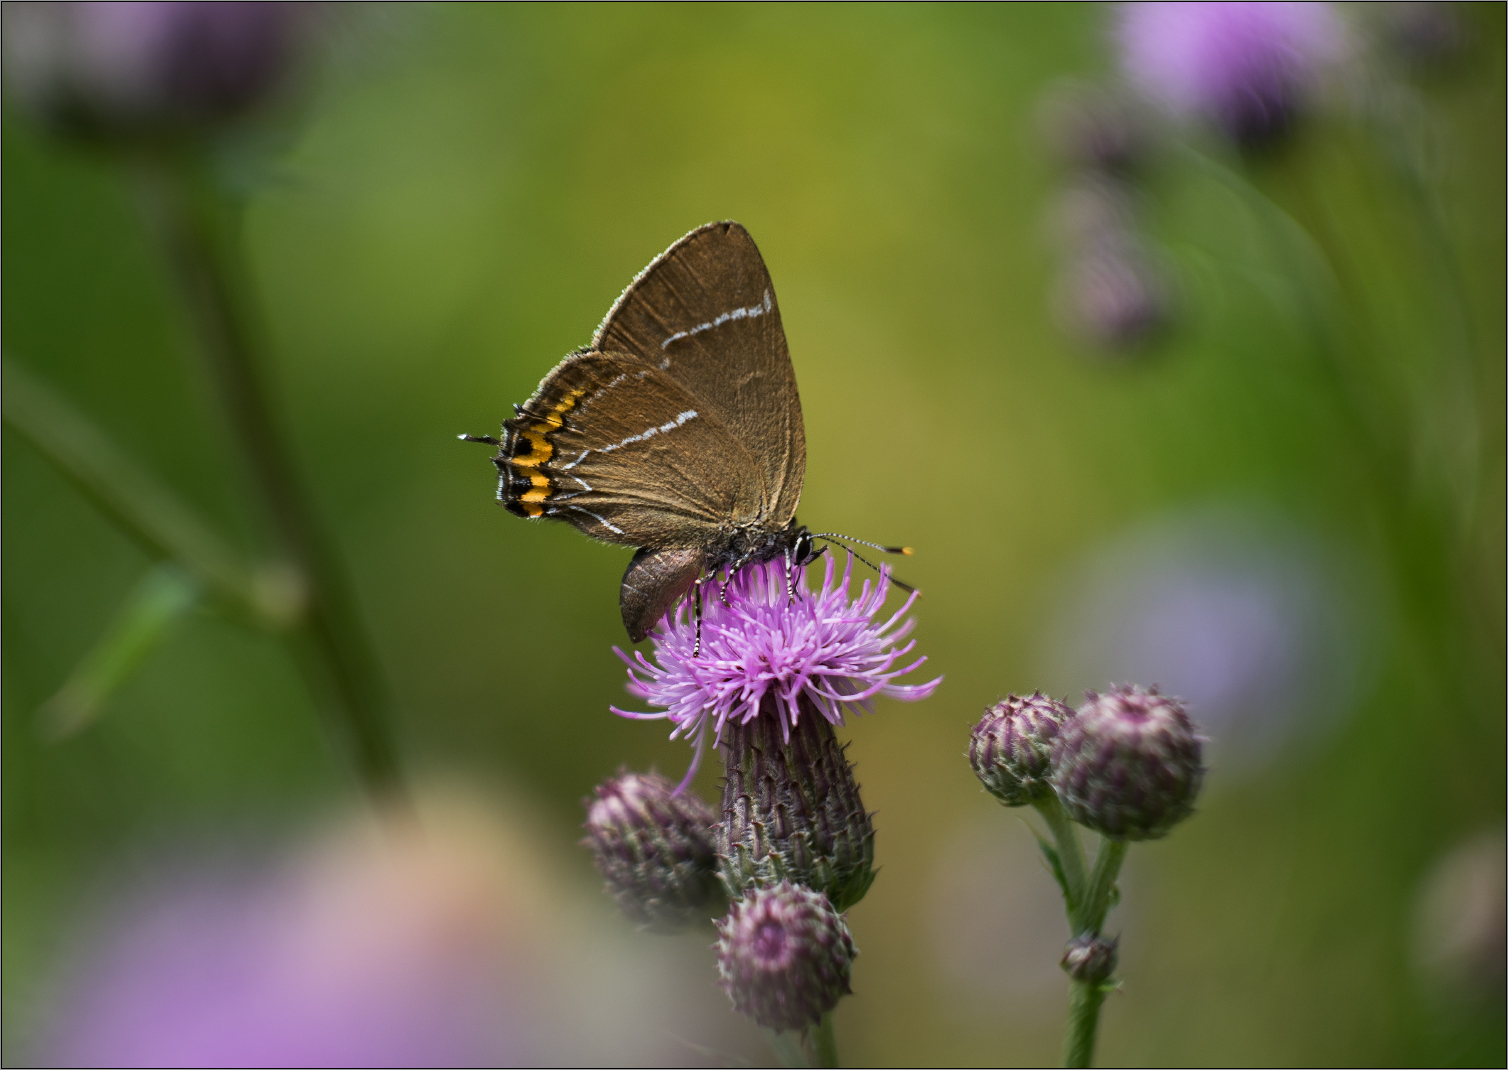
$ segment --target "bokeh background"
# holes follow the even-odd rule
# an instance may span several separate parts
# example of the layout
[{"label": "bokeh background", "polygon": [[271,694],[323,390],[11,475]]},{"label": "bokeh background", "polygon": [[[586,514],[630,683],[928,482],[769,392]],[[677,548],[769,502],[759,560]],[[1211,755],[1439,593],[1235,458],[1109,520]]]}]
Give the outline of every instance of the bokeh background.
[{"label": "bokeh background", "polygon": [[[246,234],[292,440],[321,512],[337,533],[395,696],[402,756],[454,865],[370,910],[412,920],[414,948],[443,939],[493,948],[513,1060],[747,1065],[768,1059],[757,1033],[726,1008],[705,938],[641,935],[613,913],[578,839],[583,794],[622,764],[680,773],[690,752],[655,723],[624,722],[617,587],[627,554],[499,510],[487,452],[454,436],[491,432],[561,356],[585,342],[624,284],[667,244],[703,221],[737,218],[757,239],[777,286],[804,407],[810,461],[800,517],[817,528],[918,547],[901,574],[923,590],[916,639],[944,686],[921,705],[887,704],[843,730],[878,829],[879,880],[849,917],[861,955],[835,1029],[852,1064],[1039,1065],[1056,1060],[1066,996],[1061,911],[1026,824],[982,792],[964,757],[970,724],[998,696],[1042,687],[1062,696],[1127,678],[1184,696],[1213,742],[1201,811],[1168,839],[1132,850],[1119,909],[1124,988],[1107,1003],[1099,1058],[1108,1065],[1490,1065],[1503,1062],[1505,21],[1502,5],[1463,5],[1449,61],[1420,70],[1387,53],[1378,9],[1343,6],[1352,57],[1281,151],[1242,155],[1209,130],[1161,128],[1131,184],[1137,229],[1165,285],[1165,328],[1119,349],[1074,323],[1064,218],[1079,180],[1053,130],[1065,79],[1117,86],[1111,9],[1100,6],[374,6],[333,19],[298,106],[257,128]],[[200,929],[162,902],[214,902],[294,871],[338,919],[343,888],[371,888],[351,777],[280,642],[200,607],[179,620],[81,733],[49,743],[37,716],[152,564],[9,426],[4,436],[4,1046],[7,1065],[46,1057],[51,1036],[88,1027],[90,975],[176,968],[112,933]],[[258,532],[178,299],[126,181],[103,154],[53,141],[8,99],[3,128],[4,350],[248,546]],[[169,1030],[187,994],[155,1007]]]}]

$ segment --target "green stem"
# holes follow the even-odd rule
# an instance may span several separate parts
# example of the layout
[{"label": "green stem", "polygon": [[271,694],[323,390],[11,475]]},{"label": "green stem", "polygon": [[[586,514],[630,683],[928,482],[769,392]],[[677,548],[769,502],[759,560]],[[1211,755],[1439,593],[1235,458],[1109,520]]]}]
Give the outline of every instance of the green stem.
[{"label": "green stem", "polygon": [[1089,880],[1078,932],[1099,932],[1102,927],[1111,902],[1111,898],[1128,846],[1124,840],[1102,839]]},{"label": "green stem", "polygon": [[837,1050],[833,1028],[831,1012],[824,1014],[820,1022],[810,1030],[816,1057],[815,1066],[823,1068],[835,1068],[839,1066]]},{"label": "green stem", "polygon": [[1068,1068],[1086,1068],[1092,1065],[1097,1029],[1099,1011],[1105,997],[1105,985],[1074,981],[1071,985],[1069,1016],[1064,1050],[1063,1065]]},{"label": "green stem", "polygon": [[202,353],[215,381],[254,484],[284,550],[302,576],[307,594],[307,609],[291,637],[304,668],[328,692],[331,710],[350,742],[358,778],[382,808],[405,805],[399,767],[388,726],[388,701],[377,660],[362,624],[340,557],[309,504],[275,413],[266,365],[242,295],[248,288],[242,273],[243,260],[233,212],[201,161],[180,157],[145,161],[140,171],[151,211],[199,331]]},{"label": "green stem", "polygon": [[1085,901],[1086,885],[1084,852],[1075,826],[1064,811],[1056,793],[1051,792],[1035,800],[1033,804],[1045,821],[1053,837],[1064,886],[1065,898],[1070,921],[1076,932],[1080,930],[1077,925],[1078,915]]},{"label": "green stem", "polygon": [[72,484],[153,559],[174,561],[207,590],[256,616],[267,618],[266,598],[259,598],[255,572],[230,543],[90,420],[34,377],[13,357],[6,355],[3,362],[4,421],[23,436]]},{"label": "green stem", "polygon": [[94,720],[108,700],[162,641],[174,623],[197,602],[202,588],[178,566],[165,562],[152,568],[128,598],[103,636],[77,665],[61,689],[38,710],[39,727],[46,738],[56,742],[77,733]]},{"label": "green stem", "polygon": [[[1080,911],[1070,921],[1075,936],[1087,933],[1099,933],[1109,910],[1116,881],[1127,851],[1127,842],[1102,838],[1088,882]],[[1108,981],[1092,983],[1076,980],[1071,982],[1070,1002],[1064,1051],[1064,1067],[1087,1067],[1092,1064],[1100,1008],[1109,989]]]}]

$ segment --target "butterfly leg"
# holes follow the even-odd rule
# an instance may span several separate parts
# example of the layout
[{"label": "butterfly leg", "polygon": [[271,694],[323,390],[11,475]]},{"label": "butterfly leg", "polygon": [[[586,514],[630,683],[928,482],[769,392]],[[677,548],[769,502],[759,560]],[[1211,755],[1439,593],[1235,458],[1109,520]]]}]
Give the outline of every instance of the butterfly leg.
[{"label": "butterfly leg", "polygon": [[695,623],[695,637],[693,653],[694,658],[699,657],[702,635],[703,604],[702,597],[702,591],[703,577],[698,576],[694,586],[693,611]]},{"label": "butterfly leg", "polygon": [[726,591],[728,584],[735,577],[739,570],[753,558],[753,552],[746,552],[724,570],[724,580],[720,586],[720,599],[725,608],[730,608],[727,598]]}]

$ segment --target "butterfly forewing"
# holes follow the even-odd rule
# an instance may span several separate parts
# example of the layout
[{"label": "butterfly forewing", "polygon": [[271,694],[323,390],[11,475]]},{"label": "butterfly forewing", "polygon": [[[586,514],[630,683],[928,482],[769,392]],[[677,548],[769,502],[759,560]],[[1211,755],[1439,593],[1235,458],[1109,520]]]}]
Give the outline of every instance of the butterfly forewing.
[{"label": "butterfly forewing", "polygon": [[609,312],[593,341],[594,350],[627,352],[665,373],[697,401],[699,410],[713,417],[744,447],[763,478],[764,497],[752,516],[739,517],[780,529],[793,519],[804,479],[805,443],[799,396],[771,279],[751,236],[736,222],[718,222],[701,227],[676,243],[644,270]]},{"label": "butterfly forewing", "polygon": [[625,353],[587,352],[570,356],[551,372],[516,418],[506,421],[499,459],[501,500],[516,514],[528,517],[551,517],[569,521],[585,533],[605,541],[641,547],[703,546],[730,516],[753,513],[764,495],[762,474],[747,451],[700,401],[659,369]]}]

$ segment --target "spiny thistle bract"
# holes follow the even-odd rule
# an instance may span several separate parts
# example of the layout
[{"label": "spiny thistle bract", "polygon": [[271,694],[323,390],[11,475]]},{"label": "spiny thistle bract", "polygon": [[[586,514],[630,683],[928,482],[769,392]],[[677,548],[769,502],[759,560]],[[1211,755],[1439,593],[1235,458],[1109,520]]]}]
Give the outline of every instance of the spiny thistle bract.
[{"label": "spiny thistle bract", "polygon": [[785,742],[780,739],[780,728],[773,718],[763,717],[728,728],[724,748],[726,766],[718,847],[721,876],[730,897],[741,896],[749,888],[788,880],[826,894],[836,910],[845,911],[863,897],[873,880],[874,832],[870,814],[865,810],[851,767],[826,720],[805,709]]}]

